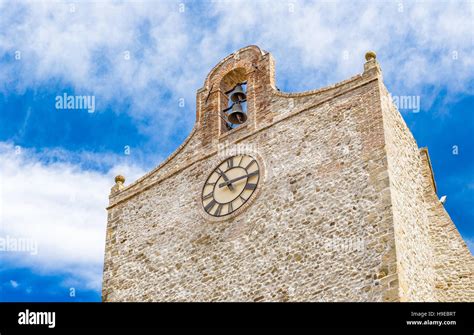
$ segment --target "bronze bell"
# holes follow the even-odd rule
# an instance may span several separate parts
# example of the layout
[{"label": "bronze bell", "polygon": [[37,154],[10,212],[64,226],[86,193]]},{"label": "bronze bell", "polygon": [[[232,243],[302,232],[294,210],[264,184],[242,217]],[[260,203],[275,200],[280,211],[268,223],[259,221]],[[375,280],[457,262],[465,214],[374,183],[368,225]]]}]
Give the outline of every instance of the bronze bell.
[{"label": "bronze bell", "polygon": [[235,124],[243,124],[247,119],[247,114],[243,112],[242,105],[241,107],[240,103],[234,103],[231,110],[227,118],[230,123]]},{"label": "bronze bell", "polygon": [[230,94],[230,100],[235,103],[237,102],[241,102],[246,100],[246,95],[241,85],[239,83]]}]

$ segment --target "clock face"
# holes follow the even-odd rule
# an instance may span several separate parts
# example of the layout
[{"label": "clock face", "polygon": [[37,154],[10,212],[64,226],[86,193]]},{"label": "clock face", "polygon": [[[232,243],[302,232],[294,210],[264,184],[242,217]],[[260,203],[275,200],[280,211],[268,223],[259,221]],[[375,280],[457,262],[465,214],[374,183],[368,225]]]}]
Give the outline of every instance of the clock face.
[{"label": "clock face", "polygon": [[247,202],[256,189],[260,179],[259,163],[252,157],[247,155],[231,156],[215,168],[208,178],[203,188],[201,197],[204,210],[209,214],[216,217],[222,217],[231,214]]}]

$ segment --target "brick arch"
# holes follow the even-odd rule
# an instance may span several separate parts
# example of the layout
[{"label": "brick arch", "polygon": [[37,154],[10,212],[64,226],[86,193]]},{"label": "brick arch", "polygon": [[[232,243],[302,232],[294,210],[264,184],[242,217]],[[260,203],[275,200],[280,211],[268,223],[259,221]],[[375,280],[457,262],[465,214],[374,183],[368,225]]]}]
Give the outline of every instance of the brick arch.
[{"label": "brick arch", "polygon": [[222,78],[220,82],[220,89],[224,92],[231,90],[237,83],[247,81],[248,77],[247,69],[243,67],[238,67],[226,73]]},{"label": "brick arch", "polygon": [[[256,129],[257,125],[271,120],[272,116],[269,103],[275,89],[274,80],[274,62],[270,54],[255,46],[248,46],[229,55],[216,65],[209,73],[206,78],[203,87],[197,91],[196,123],[201,141],[201,145],[206,146],[214,141],[224,140],[221,136],[235,133],[234,131],[245,129],[249,131]],[[228,107],[228,98],[225,92],[229,91],[235,84],[243,81],[247,82],[246,90],[247,98],[246,106],[247,120],[245,126],[236,128],[229,132],[225,128],[225,121],[220,117],[219,112]]]},{"label": "brick arch", "polygon": [[219,77],[223,77],[228,73],[230,69],[234,69],[238,67],[246,68],[247,72],[252,70],[251,64],[256,64],[265,53],[258,46],[252,45],[240,49],[237,51],[229,55],[218,63],[209,73],[206,78],[204,84],[204,88],[208,88],[212,85],[211,83],[216,81]]}]

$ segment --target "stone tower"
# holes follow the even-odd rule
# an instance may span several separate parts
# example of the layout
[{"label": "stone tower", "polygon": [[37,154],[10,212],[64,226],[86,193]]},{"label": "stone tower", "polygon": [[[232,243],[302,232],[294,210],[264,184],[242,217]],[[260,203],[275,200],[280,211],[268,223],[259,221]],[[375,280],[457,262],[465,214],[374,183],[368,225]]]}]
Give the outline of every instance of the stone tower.
[{"label": "stone tower", "polygon": [[[126,187],[122,176],[118,176],[109,198],[107,234],[103,284],[103,301],[474,301],[474,263],[473,258],[436,194],[436,188],[427,149],[419,148],[397,109],[390,101],[374,52],[367,52],[363,73],[329,87],[300,93],[282,93],[275,87],[274,62],[272,55],[255,46],[248,46],[230,55],[213,68],[197,93],[195,126],[186,140],[171,156],[149,173]],[[245,82],[245,122],[235,128],[229,127],[223,112],[232,103],[230,90]]]}]

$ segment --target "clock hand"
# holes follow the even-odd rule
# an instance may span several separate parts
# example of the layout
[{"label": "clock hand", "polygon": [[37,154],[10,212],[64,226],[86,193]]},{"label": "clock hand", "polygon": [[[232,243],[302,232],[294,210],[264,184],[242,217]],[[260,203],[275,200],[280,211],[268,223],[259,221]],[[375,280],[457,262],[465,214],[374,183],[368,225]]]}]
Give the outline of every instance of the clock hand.
[{"label": "clock hand", "polygon": [[221,183],[219,184],[219,188],[221,188],[225,186],[225,185],[229,185],[229,184],[240,180],[246,178],[251,177],[258,174],[258,171],[256,171],[249,174],[238,177],[228,181],[223,182],[225,183]]},{"label": "clock hand", "polygon": [[231,181],[230,183],[228,178],[223,171],[222,172],[219,168],[215,171],[217,171],[217,173],[221,175],[225,181],[225,183],[224,184],[228,186],[231,191],[233,191],[233,187]]}]

